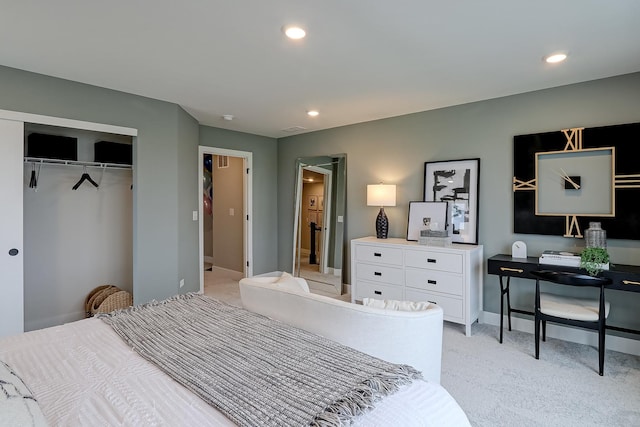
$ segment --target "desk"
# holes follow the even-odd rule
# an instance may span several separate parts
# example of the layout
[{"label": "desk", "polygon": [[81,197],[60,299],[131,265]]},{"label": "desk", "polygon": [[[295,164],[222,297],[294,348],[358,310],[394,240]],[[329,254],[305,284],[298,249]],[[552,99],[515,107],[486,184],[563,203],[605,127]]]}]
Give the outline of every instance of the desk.
[{"label": "desk", "polygon": [[[498,275],[499,279],[501,294],[500,321],[500,343],[503,343],[503,313],[505,295],[507,302],[508,330],[511,331],[511,313],[519,313],[533,316],[534,312],[511,308],[510,299],[510,278],[515,277],[533,280],[537,279],[529,272],[537,270],[565,271],[587,273],[582,269],[572,267],[544,264],[540,264],[538,257],[513,258],[509,255],[499,254],[488,258],[488,274]],[[609,270],[602,271],[600,275],[611,279],[613,283],[605,288],[623,291],[640,293],[640,266],[616,264],[612,264]],[[640,331],[606,325],[607,329],[631,333],[640,334]]]}]

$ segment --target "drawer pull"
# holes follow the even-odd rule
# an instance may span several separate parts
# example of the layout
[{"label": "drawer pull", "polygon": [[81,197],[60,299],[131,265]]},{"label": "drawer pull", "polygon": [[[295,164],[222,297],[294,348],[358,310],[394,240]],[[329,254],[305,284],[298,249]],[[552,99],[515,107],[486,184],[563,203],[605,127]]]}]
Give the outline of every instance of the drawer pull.
[{"label": "drawer pull", "polygon": [[377,253],[377,252],[373,254],[375,257],[381,257],[382,255],[381,253]]},{"label": "drawer pull", "polygon": [[429,263],[435,263],[437,262],[436,259],[428,258],[427,261]]},{"label": "drawer pull", "polygon": [[374,275],[377,276],[382,276],[382,273],[380,272],[374,272]]},{"label": "drawer pull", "polygon": [[520,269],[517,269],[505,267],[500,267],[500,270],[503,271],[508,271],[512,272],[523,273],[524,270]]},{"label": "drawer pull", "polygon": [[435,280],[428,280],[428,284],[433,284],[433,285],[437,284],[437,281]]},{"label": "drawer pull", "polygon": [[374,294],[378,295],[382,295],[382,291],[374,291]]},{"label": "drawer pull", "polygon": [[640,285],[640,282],[635,281],[623,280],[622,283],[625,284],[636,285]]}]

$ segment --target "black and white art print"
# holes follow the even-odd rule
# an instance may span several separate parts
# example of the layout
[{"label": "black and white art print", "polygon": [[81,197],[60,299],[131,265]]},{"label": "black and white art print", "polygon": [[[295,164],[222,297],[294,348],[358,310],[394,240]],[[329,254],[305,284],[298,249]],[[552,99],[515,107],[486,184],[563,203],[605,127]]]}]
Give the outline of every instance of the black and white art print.
[{"label": "black and white art print", "polygon": [[448,202],[450,209],[449,227],[451,228],[450,234],[453,242],[459,243],[478,244],[478,215],[480,158],[471,159],[431,162],[425,162],[424,201]]}]

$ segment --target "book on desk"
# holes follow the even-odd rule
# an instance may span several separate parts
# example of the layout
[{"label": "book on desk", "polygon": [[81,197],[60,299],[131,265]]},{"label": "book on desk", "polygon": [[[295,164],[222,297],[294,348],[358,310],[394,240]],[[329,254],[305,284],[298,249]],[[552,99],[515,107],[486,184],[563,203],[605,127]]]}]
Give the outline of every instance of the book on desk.
[{"label": "book on desk", "polygon": [[[541,264],[556,265],[560,266],[577,267],[581,267],[581,259],[580,254],[575,253],[566,251],[559,251],[545,250],[539,258],[539,263]],[[609,263],[599,265],[601,270],[609,270]]]}]

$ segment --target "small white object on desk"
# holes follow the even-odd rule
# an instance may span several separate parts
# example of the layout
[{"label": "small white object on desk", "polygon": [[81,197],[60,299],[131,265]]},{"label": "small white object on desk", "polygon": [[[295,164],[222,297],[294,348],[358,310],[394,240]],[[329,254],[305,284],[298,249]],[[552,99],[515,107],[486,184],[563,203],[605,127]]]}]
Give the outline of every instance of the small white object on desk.
[{"label": "small white object on desk", "polygon": [[526,244],[522,241],[517,241],[513,243],[512,248],[512,258],[527,258],[527,248]]}]

